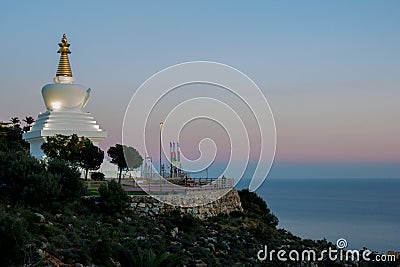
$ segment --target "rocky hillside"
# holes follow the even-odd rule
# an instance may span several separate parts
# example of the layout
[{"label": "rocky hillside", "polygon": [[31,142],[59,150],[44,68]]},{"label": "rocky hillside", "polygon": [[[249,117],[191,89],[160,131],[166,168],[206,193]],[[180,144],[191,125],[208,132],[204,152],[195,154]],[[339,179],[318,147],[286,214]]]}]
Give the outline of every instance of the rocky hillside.
[{"label": "rocky hillside", "polygon": [[[239,191],[244,212],[236,211],[228,215],[220,215],[201,220],[189,214],[181,214],[179,210],[175,210],[168,214],[147,216],[127,210],[120,211],[104,212],[100,204],[86,201],[72,203],[48,209],[8,204],[3,200],[0,209],[0,240],[1,266],[296,266],[300,266],[300,262],[283,263],[277,262],[260,262],[257,258],[257,253],[265,244],[270,248],[287,250],[311,248],[319,251],[334,245],[324,240],[315,241],[302,239],[291,234],[285,230],[276,228],[278,220],[269,210],[265,202],[255,194],[247,191]],[[342,266],[342,263],[325,261],[312,266]],[[302,266],[311,266],[310,262],[304,262]]]}]

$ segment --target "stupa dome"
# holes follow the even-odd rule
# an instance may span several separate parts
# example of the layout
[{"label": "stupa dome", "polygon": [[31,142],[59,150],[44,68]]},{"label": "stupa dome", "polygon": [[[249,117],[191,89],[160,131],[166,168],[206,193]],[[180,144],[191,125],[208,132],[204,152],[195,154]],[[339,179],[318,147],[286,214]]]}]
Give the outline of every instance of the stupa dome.
[{"label": "stupa dome", "polygon": [[54,83],[45,85],[42,89],[42,95],[47,109],[56,111],[59,110],[76,110],[81,111],[86,104],[89,98],[90,93],[90,89],[86,90],[83,86],[76,84]]}]

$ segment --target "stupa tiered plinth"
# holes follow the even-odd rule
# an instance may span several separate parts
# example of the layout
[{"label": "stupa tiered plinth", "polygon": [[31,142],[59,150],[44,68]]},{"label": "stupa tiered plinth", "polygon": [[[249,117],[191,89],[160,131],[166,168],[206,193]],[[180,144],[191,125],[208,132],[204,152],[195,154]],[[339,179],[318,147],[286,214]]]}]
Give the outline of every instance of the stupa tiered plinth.
[{"label": "stupa tiered plinth", "polygon": [[75,84],[68,57],[70,44],[67,43],[66,35],[64,33],[61,43],[59,43],[60,48],[58,51],[61,55],[54,83],[43,86],[42,90],[42,94],[47,111],[38,115],[38,119],[34,124],[29,132],[23,134],[23,139],[27,141],[30,145],[30,151],[31,155],[37,158],[42,158],[44,154],[40,146],[45,142],[47,137],[59,134],[66,135],[76,134],[80,137],[84,137],[89,138],[96,146],[101,141],[105,139],[107,135],[96,122],[91,114],[82,110],[84,108],[89,99],[91,89],[87,89],[81,85]]}]

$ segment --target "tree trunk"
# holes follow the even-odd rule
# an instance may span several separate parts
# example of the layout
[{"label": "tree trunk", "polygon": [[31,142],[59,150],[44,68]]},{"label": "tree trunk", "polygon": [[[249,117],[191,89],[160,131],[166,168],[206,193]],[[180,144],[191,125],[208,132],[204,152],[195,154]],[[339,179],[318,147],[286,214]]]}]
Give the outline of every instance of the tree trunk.
[{"label": "tree trunk", "polygon": [[85,169],[85,181],[87,181],[88,171],[88,169]]},{"label": "tree trunk", "polygon": [[120,185],[121,183],[122,169],[123,168],[120,168],[119,175],[119,180],[118,181]]}]

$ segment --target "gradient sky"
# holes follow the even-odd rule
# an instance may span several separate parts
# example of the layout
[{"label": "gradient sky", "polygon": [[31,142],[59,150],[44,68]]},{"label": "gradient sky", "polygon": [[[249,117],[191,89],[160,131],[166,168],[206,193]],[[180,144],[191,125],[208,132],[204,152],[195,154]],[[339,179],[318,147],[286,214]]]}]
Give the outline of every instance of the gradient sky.
[{"label": "gradient sky", "polygon": [[[121,140],[122,119],[128,102],[136,88],[150,76],[164,68],[178,63],[195,60],[209,60],[228,64],[244,72],[258,84],[268,99],[276,120],[278,143],[276,157],[278,163],[331,164],[329,163],[400,165],[400,1],[201,1],[188,3],[187,1],[145,1],[138,3],[131,1],[63,1],[9,1],[1,4],[0,13],[0,100],[0,120],[7,121],[12,116],[36,115],[45,110],[40,91],[43,85],[52,82],[58,62],[57,45],[63,33],[67,34],[71,47],[70,61],[76,82],[92,88],[92,96],[85,110],[92,112],[103,129],[107,130],[109,136],[100,146],[105,149]],[[399,168],[395,168],[385,175],[391,177],[399,176]]]}]

